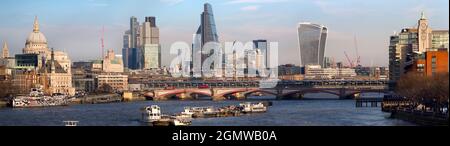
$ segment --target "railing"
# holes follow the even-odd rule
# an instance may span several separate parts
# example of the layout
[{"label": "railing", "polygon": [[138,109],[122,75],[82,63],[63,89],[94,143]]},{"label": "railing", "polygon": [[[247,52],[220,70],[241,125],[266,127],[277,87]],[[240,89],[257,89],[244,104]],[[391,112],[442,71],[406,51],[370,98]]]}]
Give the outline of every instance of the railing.
[{"label": "railing", "polygon": [[[381,80],[377,81],[365,81],[361,80],[361,81],[352,80],[350,81],[278,81],[277,87],[299,87],[322,88],[328,88],[330,87],[335,88],[339,88],[346,87],[344,88],[353,87],[357,87],[357,89],[365,88],[374,89],[386,89],[389,85],[388,81]],[[201,85],[207,85],[212,88],[225,87],[260,87],[261,83],[257,81],[232,81],[234,82],[226,81],[187,81],[183,82],[171,81],[151,81],[153,82],[140,83],[138,84],[143,84],[145,88],[163,88],[168,86],[179,87],[193,88],[197,88]]]}]

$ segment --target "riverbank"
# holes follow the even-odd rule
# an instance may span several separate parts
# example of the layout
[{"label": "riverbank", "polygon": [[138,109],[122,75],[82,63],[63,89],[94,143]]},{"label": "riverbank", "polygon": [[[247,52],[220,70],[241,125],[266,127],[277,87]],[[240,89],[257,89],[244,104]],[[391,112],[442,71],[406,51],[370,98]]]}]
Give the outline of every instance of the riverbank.
[{"label": "riverbank", "polygon": [[384,112],[391,113],[391,118],[407,121],[413,123],[424,126],[448,126],[449,124],[449,118],[448,113],[446,114],[436,112],[428,111],[418,110],[413,101],[409,100],[408,98],[400,97],[395,97],[389,96],[391,97],[386,97],[383,99],[382,106],[382,111]]},{"label": "riverbank", "polygon": [[123,101],[123,97],[121,95],[117,94],[100,94],[98,95],[89,95],[85,97],[72,99],[70,102],[70,104],[99,104],[106,103],[121,102]]},{"label": "riverbank", "polygon": [[6,101],[0,100],[0,108],[4,108],[8,106],[8,101]]},{"label": "riverbank", "polygon": [[418,125],[427,126],[448,126],[449,124],[449,117],[448,115],[438,114],[430,112],[426,112],[411,110],[392,110],[391,113],[391,118],[393,118],[407,121],[418,124]]}]

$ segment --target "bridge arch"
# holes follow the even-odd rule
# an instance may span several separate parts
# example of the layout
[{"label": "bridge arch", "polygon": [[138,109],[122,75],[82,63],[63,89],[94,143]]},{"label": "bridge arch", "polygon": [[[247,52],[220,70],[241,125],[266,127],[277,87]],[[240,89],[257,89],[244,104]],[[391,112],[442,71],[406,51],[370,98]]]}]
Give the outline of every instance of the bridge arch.
[{"label": "bridge arch", "polygon": [[282,97],[286,97],[294,94],[301,94],[303,95],[309,93],[326,93],[338,96],[340,96],[339,92],[335,92],[324,89],[301,89],[303,90],[299,90],[295,91],[282,94]]},{"label": "bridge arch", "polygon": [[173,96],[179,94],[189,94],[191,96],[193,94],[195,94],[207,96],[212,96],[211,91],[207,91],[210,93],[205,93],[204,91],[192,90],[174,90],[173,92],[169,92],[164,94],[157,95],[161,98],[167,98],[171,96]]},{"label": "bridge arch", "polygon": [[226,92],[218,94],[219,95],[215,95],[213,96],[218,96],[223,97],[227,95],[238,93],[240,93],[248,91],[248,89],[237,89],[233,90],[227,91]]},{"label": "bridge arch", "polygon": [[253,90],[245,92],[243,92],[245,97],[248,97],[250,94],[259,92],[272,95],[277,96],[278,96],[278,94],[273,92],[259,89],[255,90]]},{"label": "bridge arch", "polygon": [[344,96],[347,97],[355,97],[356,94],[371,93],[380,93],[387,94],[390,92],[388,91],[372,90],[350,90],[352,91],[347,91]]}]

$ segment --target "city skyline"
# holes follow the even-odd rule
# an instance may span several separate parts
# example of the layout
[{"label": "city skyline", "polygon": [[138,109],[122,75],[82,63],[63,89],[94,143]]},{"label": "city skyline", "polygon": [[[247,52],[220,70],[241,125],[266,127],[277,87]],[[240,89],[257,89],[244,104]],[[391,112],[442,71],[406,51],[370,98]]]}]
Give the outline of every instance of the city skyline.
[{"label": "city skyline", "polygon": [[[218,33],[221,42],[238,40],[244,42],[250,42],[257,39],[265,39],[270,42],[278,41],[280,45],[280,56],[280,64],[300,64],[300,57],[298,53],[289,53],[293,51],[298,52],[298,46],[296,34],[296,25],[300,22],[308,21],[320,23],[329,27],[330,31],[325,56],[334,57],[338,60],[347,63],[343,52],[347,51],[352,56],[356,56],[354,52],[353,39],[357,35],[363,65],[376,65],[387,66],[389,40],[385,38],[397,30],[406,27],[415,27],[417,18],[420,18],[420,12],[424,11],[429,19],[431,27],[438,29],[448,29],[448,1],[433,1],[436,3],[427,3],[421,0],[411,1],[397,1],[385,6],[385,11],[372,9],[384,3],[380,2],[328,1],[264,0],[260,1],[244,0],[215,0],[209,1],[214,7],[216,24],[220,29]],[[163,61],[162,65],[166,67],[174,56],[168,54],[170,45],[177,41],[192,43],[192,34],[197,28],[204,1],[162,0],[125,2],[96,0],[76,1],[66,1],[62,2],[49,0],[37,2],[24,0],[22,1],[4,1],[0,8],[6,12],[0,14],[0,18],[12,20],[0,23],[0,41],[8,43],[9,50],[11,55],[21,53],[24,40],[28,34],[33,23],[33,16],[39,16],[41,30],[46,36],[49,41],[49,47],[67,52],[74,61],[100,59],[101,48],[100,43],[101,28],[105,25],[105,49],[113,49],[117,52],[121,52],[122,46],[123,32],[129,28],[129,17],[134,16],[141,18],[148,16],[156,16],[159,20]],[[344,3],[352,3],[352,9]],[[5,7],[13,4],[21,7]],[[60,10],[68,9],[58,14],[54,13]],[[145,4],[149,8],[142,8]],[[412,26],[404,26],[408,23]],[[361,14],[354,14],[361,11]]]}]

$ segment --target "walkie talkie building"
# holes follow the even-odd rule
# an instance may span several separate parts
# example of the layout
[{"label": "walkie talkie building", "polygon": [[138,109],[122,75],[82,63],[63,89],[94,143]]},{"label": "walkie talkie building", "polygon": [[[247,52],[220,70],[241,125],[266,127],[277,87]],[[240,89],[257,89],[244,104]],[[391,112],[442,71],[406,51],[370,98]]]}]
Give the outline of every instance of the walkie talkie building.
[{"label": "walkie talkie building", "polygon": [[310,65],[319,65],[323,66],[324,64],[324,54],[326,45],[326,41],[328,32],[328,28],[322,25],[306,22],[304,23],[300,23],[298,26],[298,38],[301,57],[301,63],[303,66]]}]

